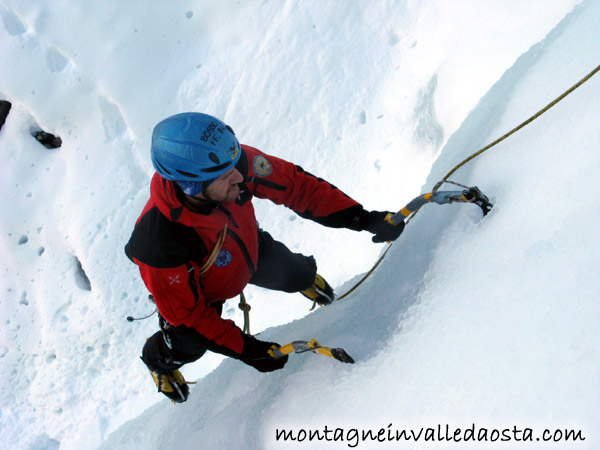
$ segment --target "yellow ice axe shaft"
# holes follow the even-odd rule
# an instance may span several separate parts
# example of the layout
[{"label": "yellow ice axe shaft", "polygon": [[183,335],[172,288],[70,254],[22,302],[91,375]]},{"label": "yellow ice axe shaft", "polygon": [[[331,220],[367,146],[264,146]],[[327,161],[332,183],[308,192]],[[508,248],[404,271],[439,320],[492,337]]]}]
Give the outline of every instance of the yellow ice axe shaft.
[{"label": "yellow ice axe shaft", "polygon": [[309,341],[295,341],[280,347],[273,346],[268,352],[269,355],[274,358],[279,358],[292,353],[298,353],[311,352],[330,357],[345,363],[354,363],[354,360],[348,355],[344,349],[338,348],[330,348],[321,346],[316,339],[312,339]]}]

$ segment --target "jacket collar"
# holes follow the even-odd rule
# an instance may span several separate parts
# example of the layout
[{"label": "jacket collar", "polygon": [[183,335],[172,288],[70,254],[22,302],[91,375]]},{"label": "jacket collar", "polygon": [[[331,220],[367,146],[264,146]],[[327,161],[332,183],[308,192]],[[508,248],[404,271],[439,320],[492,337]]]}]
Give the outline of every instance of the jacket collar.
[{"label": "jacket collar", "polygon": [[187,226],[198,226],[200,221],[204,222],[215,208],[207,205],[206,210],[200,211],[195,211],[185,204],[183,199],[182,194],[173,181],[167,180],[155,172],[151,182],[151,196],[155,204],[164,216],[170,219],[171,221],[180,223]]}]

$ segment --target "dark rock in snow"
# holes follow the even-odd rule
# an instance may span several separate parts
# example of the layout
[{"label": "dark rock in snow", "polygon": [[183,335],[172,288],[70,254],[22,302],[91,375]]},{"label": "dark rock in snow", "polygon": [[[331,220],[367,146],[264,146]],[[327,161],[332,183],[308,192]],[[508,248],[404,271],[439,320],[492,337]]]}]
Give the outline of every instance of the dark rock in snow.
[{"label": "dark rock in snow", "polygon": [[49,149],[55,149],[61,147],[62,143],[62,139],[49,133],[40,130],[32,132],[32,136],[36,138],[36,140]]},{"label": "dark rock in snow", "polygon": [[4,100],[0,100],[0,130],[4,124],[12,106],[10,102]]}]

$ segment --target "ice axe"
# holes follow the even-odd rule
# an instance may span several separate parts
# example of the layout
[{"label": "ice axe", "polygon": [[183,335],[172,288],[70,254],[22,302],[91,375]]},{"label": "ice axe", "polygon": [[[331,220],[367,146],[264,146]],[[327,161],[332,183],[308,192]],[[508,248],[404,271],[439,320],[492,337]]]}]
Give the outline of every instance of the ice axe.
[{"label": "ice axe", "polygon": [[268,353],[272,358],[280,358],[291,353],[300,353],[311,352],[330,357],[344,363],[353,363],[355,362],[351,356],[342,348],[330,348],[322,346],[319,343],[316,339],[312,339],[309,341],[295,341],[280,347],[272,346]]},{"label": "ice axe", "polygon": [[484,216],[487,215],[494,205],[489,201],[488,197],[484,195],[478,187],[471,187],[463,186],[465,189],[461,191],[440,191],[423,194],[415,198],[399,211],[395,214],[388,214],[385,220],[390,223],[396,225],[405,219],[411,214],[427,203],[447,204],[450,203],[473,203],[480,207]]}]

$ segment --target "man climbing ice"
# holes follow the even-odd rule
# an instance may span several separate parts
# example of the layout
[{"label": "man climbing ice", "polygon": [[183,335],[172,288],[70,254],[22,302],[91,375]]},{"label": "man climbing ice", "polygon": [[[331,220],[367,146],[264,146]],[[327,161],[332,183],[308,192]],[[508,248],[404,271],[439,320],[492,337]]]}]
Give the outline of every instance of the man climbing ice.
[{"label": "man climbing ice", "polygon": [[258,227],[252,202],[254,196],[287,206],[302,217],[329,227],[370,231],[374,242],[393,241],[402,233],[404,222],[395,225],[385,219],[392,213],[365,210],[361,205],[327,182],[314,176],[293,164],[246,145],[240,145],[232,129],[217,118],[204,114],[191,112],[172,115],[156,125],[152,135],[151,158],[156,172],[152,178],[149,199],[136,223],[133,233],[125,248],[126,255],[138,266],[142,278],[156,304],[159,314],[159,331],[149,338],[143,348],[142,359],[150,370],[159,390],[176,403],[186,401],[190,391],[178,368],[198,359],[208,350],[237,359],[261,372],[268,372],[283,368],[288,357],[275,358],[268,353],[278,343],[261,341],[242,331],[233,321],[220,318],[224,302],[239,295],[247,284],[287,292],[299,292],[320,305],[327,305],[334,300],[333,289],[318,273],[314,257],[291,252],[286,246]]}]

